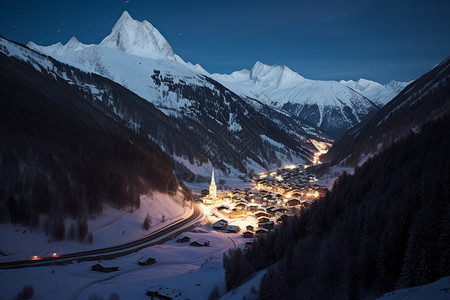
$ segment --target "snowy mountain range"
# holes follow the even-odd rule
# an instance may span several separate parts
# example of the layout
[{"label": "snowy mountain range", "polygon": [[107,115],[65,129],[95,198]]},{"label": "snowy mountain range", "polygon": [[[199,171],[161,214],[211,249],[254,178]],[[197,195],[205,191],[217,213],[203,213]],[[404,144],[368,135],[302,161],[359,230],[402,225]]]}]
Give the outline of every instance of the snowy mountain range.
[{"label": "snowy mountain range", "polygon": [[307,79],[283,65],[268,66],[258,61],[251,70],[241,70],[228,75],[213,74],[213,78],[243,96],[257,99],[269,105],[286,111],[317,126],[327,133],[333,136],[340,136],[348,129],[358,124],[379,109],[377,105],[356,91],[336,81],[323,81]]},{"label": "snowy mountain range", "polygon": [[[213,79],[201,66],[188,63],[175,54],[169,44],[159,32],[147,21],[140,22],[132,19],[128,13],[124,12],[113,28],[111,33],[98,45],[86,45],[81,43],[74,37],[65,45],[58,43],[47,47],[39,46],[31,42],[27,46],[86,72],[92,72],[113,80],[154,105],[169,118],[175,118],[191,140],[197,135],[204,144],[199,146],[198,154],[184,154],[186,146],[178,148],[161,142],[161,135],[150,137],[160,145],[177,161],[188,166],[191,171],[198,173],[200,169],[210,168],[212,164],[227,172],[234,170],[238,172],[246,172],[250,169],[259,169],[282,164],[296,162],[300,163],[309,161],[316,150],[317,141],[329,144],[333,141],[316,126],[259,102],[245,100]],[[119,117],[141,130],[135,114],[120,113]],[[91,87],[92,94],[99,94],[100,87]]]},{"label": "snowy mountain range", "polygon": [[361,78],[356,82],[352,80],[347,81],[341,80],[340,83],[349,87],[361,94],[367,98],[374,102],[381,107],[391,100],[403,90],[410,82],[404,82],[392,81],[384,85],[373,81]]},{"label": "snowy mountain range", "polygon": [[[276,108],[281,109],[298,118],[320,128],[329,135],[338,136],[378,110],[380,105],[388,101],[399,89],[386,88],[374,82],[370,89],[358,90],[350,82],[320,81],[306,79],[285,66],[269,66],[257,62],[251,71],[243,70],[228,75],[210,74],[199,65],[192,65],[176,55],[167,40],[147,21],[136,21],[125,11],[114,26],[111,33],[101,41],[100,45],[86,45],[81,43],[73,36],[65,46],[60,43],[45,47],[29,42],[29,47],[86,71],[97,73],[119,83],[155,105],[166,113],[178,115],[183,108],[183,114],[196,114],[189,109],[191,99],[182,99],[174,93],[167,92],[167,88],[159,86],[149,78],[155,69],[163,77],[169,77],[177,84],[187,84],[212,87],[204,77],[213,78],[243,98],[252,98]],[[369,101],[374,100],[377,104]]]},{"label": "snowy mountain range", "polygon": [[[189,132],[207,131],[206,145],[201,145],[197,155],[167,144],[161,135],[150,135],[152,140],[160,145],[177,161],[185,165],[195,173],[216,164],[221,164],[221,169],[229,173],[232,169],[241,172],[246,172],[252,168],[264,168],[285,163],[309,161],[320,143],[330,144],[334,137],[340,136],[346,131],[377,111],[380,107],[352,88],[340,82],[308,80],[285,66],[269,66],[257,62],[251,71],[243,70],[228,75],[210,74],[199,65],[194,65],[177,56],[168,42],[155,27],[148,22],[135,20],[125,11],[114,26],[110,34],[98,44],[83,44],[74,36],[64,45],[59,43],[49,46],[39,46],[32,42],[28,43],[28,47],[88,73],[95,73],[112,80],[153,104],[168,117],[184,124],[177,126]],[[114,110],[118,117],[138,131],[142,129],[138,121],[146,117],[132,114],[124,107],[120,113]],[[92,94],[108,99],[101,87],[87,85]],[[227,158],[220,162],[214,159],[219,151],[228,153],[220,156]],[[251,141],[251,147],[246,144],[243,140]],[[228,147],[236,154],[229,154]]]}]

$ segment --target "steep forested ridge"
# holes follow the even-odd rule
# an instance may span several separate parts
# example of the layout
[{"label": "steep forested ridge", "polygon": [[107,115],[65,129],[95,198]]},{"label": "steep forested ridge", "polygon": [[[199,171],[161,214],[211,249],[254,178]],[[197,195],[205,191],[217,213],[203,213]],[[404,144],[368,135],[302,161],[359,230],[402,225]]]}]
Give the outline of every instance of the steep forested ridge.
[{"label": "steep forested ridge", "polygon": [[345,133],[330,149],[327,154],[321,156],[321,161],[328,162],[332,164],[340,163],[352,166],[356,165],[367,154],[375,154],[388,147],[396,141],[405,138],[419,128],[425,123],[433,119],[437,116],[450,112],[450,58],[447,59],[406,87],[402,92],[386,105],[371,118],[352,128]]},{"label": "steep forested ridge", "polygon": [[418,132],[399,142],[369,160],[352,175],[345,174],[340,177],[330,193],[289,222],[282,225],[265,239],[260,239],[246,251],[233,250],[224,256],[225,276],[228,289],[232,289],[247,279],[255,271],[270,267],[260,284],[259,299],[371,299],[396,288],[407,287],[429,283],[450,274],[450,184],[450,117],[448,113],[440,119],[427,124]]},{"label": "steep forested ridge", "polygon": [[[92,105],[92,95],[43,70],[37,71],[31,64],[0,54],[0,158],[0,218],[2,222],[20,223],[25,225],[38,226],[40,215],[48,215],[50,220],[61,225],[63,218],[85,219],[88,215],[100,213],[105,202],[116,208],[128,208],[139,207],[139,195],[154,190],[165,192],[176,191],[178,184],[173,172],[170,160],[156,145],[127,128]],[[61,239],[61,231],[53,237]]]}]

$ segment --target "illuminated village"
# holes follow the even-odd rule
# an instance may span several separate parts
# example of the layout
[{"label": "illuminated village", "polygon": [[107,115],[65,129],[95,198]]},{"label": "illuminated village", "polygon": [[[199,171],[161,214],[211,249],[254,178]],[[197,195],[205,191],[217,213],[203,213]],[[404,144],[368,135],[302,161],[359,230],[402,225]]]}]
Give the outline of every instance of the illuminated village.
[{"label": "illuminated village", "polygon": [[312,202],[326,193],[327,189],[314,183],[318,180],[315,176],[308,173],[305,165],[290,165],[275,171],[259,173],[253,176],[254,188],[227,190],[218,190],[215,183],[214,168],[212,172],[209,190],[202,190],[202,200],[204,204],[210,206],[211,215],[220,220],[211,225],[214,229],[237,233],[243,231],[243,237],[248,238],[260,235],[265,235],[278,224],[300,212],[301,208],[310,206]]}]

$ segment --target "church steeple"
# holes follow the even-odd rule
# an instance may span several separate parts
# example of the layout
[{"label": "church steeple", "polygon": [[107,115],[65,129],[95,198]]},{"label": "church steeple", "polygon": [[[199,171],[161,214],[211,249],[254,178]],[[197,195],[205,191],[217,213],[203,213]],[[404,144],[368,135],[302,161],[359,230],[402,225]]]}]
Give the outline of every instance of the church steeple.
[{"label": "church steeple", "polygon": [[216,188],[214,176],[214,168],[212,169],[211,182],[209,186],[209,197],[215,199],[216,199]]},{"label": "church steeple", "polygon": [[209,184],[214,185],[215,185],[214,172],[214,167],[212,170],[211,183]]}]

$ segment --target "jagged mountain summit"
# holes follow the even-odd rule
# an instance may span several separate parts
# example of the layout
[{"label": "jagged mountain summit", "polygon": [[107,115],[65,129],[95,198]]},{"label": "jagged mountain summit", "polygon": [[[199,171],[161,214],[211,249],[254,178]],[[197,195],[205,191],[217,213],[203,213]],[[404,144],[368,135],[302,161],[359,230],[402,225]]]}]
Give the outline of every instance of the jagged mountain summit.
[{"label": "jagged mountain summit", "polygon": [[168,42],[154,26],[147,21],[140,22],[132,18],[127,11],[124,11],[122,15],[113,28],[111,34],[104,38],[99,45],[119,50],[142,57],[148,57],[152,58],[160,56],[171,59],[175,59],[175,55],[172,48]]},{"label": "jagged mountain summit", "polygon": [[367,79],[360,78],[357,82],[352,80],[347,81],[341,80],[340,83],[349,87],[353,89],[367,98],[374,102],[381,107],[383,106],[391,100],[403,90],[410,82],[404,82],[392,81],[384,85]]},{"label": "jagged mountain summit", "polygon": [[236,71],[229,75],[223,74],[213,74],[213,78],[243,96],[257,99],[269,105],[286,111],[317,126],[330,135],[335,136],[340,136],[348,129],[358,124],[379,109],[377,105],[359,93],[335,81],[323,81],[307,79],[283,65],[269,66],[257,61],[251,70]]},{"label": "jagged mountain summit", "polygon": [[[73,47],[66,45],[57,44],[45,47],[29,43],[28,46],[57,60],[90,73],[95,73],[112,80],[153,104],[172,121],[176,120],[176,128],[184,134],[170,141],[167,129],[151,134],[147,130],[152,130],[142,124],[146,122],[146,116],[140,111],[127,107],[122,101],[113,113],[136,130],[149,137],[166,151],[175,161],[184,165],[191,171],[197,174],[205,173],[213,165],[224,172],[245,173],[252,169],[259,170],[293,162],[301,163],[310,161],[316,149],[313,143],[317,141],[329,144],[332,140],[318,128],[290,115],[275,110],[262,103],[250,103],[216,81],[199,65],[188,63],[175,54],[170,46],[160,33],[147,21],[140,22],[132,19],[125,11],[112,29],[112,33],[98,45],[80,45]],[[116,101],[105,88],[97,86],[92,87],[89,83],[80,83],[69,77],[72,82],[89,87],[92,93],[102,101],[108,101],[116,105]],[[183,135],[185,139],[194,140],[196,151],[183,140]]]}]

